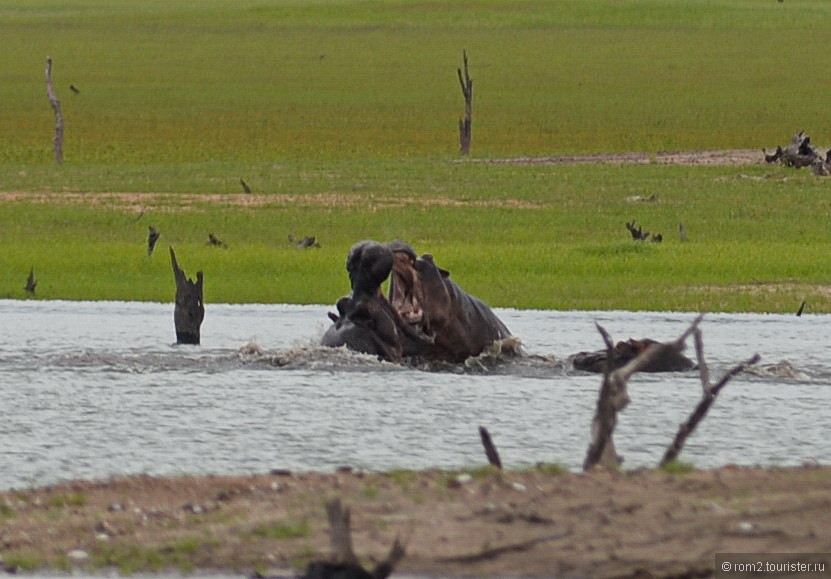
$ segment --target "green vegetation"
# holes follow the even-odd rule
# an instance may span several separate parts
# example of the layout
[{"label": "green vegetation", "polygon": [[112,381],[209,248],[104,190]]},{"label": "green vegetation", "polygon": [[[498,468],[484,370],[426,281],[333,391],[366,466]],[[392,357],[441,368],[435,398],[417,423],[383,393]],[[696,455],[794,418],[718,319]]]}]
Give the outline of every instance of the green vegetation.
[{"label": "green vegetation", "polygon": [[547,463],[539,462],[534,467],[527,469],[531,472],[535,472],[534,471],[549,475],[553,475],[557,476],[567,474],[571,471],[565,466],[557,463]]},{"label": "green vegetation", "polygon": [[671,474],[680,475],[689,473],[695,471],[695,466],[691,463],[675,460],[667,463],[661,466],[660,469],[665,472]]},{"label": "green vegetation", "polygon": [[43,567],[46,561],[37,549],[32,547],[24,549],[19,549],[10,554],[4,554],[3,558],[0,562],[7,568],[12,569],[19,569],[25,572],[31,572],[39,568]]},{"label": "green vegetation", "polygon": [[[171,244],[187,274],[204,271],[207,302],[332,303],[349,289],[343,265],[348,248],[359,239],[405,239],[421,252],[431,252],[462,286],[495,306],[526,308],[792,312],[806,299],[814,312],[831,311],[826,249],[830,240],[828,181],[774,166],[714,167],[510,164],[485,161],[533,155],[772,147],[805,128],[819,145],[830,143],[824,109],[827,84],[811,65],[831,27],[831,4],[815,0],[762,3],[750,0],[522,1],[469,0],[414,3],[402,0],[205,0],[197,5],[183,0],[82,0],[64,5],[48,0],[12,0],[0,8],[0,29],[7,57],[0,66],[0,191],[25,193],[0,199],[0,297],[22,298],[28,268],[35,266],[38,299],[105,299],[171,301],[174,290],[167,249]],[[455,73],[466,49],[474,83],[473,158],[458,159],[456,122],[464,107]],[[66,124],[63,166],[50,161],[54,118],[44,93],[43,68],[48,53]],[[623,225],[632,219],[665,239],[659,244],[633,242]],[[318,236],[321,249],[297,250],[286,241],[288,234]],[[150,223],[163,233],[155,254],[148,258],[144,246]],[[209,231],[229,244],[227,251],[205,245]],[[252,186],[254,196],[243,195],[239,177]],[[679,241],[678,223],[686,224],[688,242]],[[154,193],[134,198],[110,193]],[[655,195],[654,203],[631,201]]]},{"label": "green vegetation", "polygon": [[90,559],[91,568],[116,568],[122,576],[139,572],[158,571],[174,569],[186,574],[193,573],[195,562],[199,560],[200,553],[209,552],[220,545],[216,539],[201,540],[192,537],[188,537],[163,544],[146,547],[133,543],[119,542],[114,544],[104,543],[98,543]]},{"label": "green vegetation", "polygon": [[309,537],[311,533],[310,525],[308,520],[304,519],[299,521],[284,521],[259,525],[251,531],[253,535],[260,538],[280,540]]},{"label": "green vegetation", "polygon": [[82,493],[74,493],[64,494],[61,493],[50,496],[50,506],[61,508],[64,507],[77,507],[84,506],[87,502],[87,496]]}]

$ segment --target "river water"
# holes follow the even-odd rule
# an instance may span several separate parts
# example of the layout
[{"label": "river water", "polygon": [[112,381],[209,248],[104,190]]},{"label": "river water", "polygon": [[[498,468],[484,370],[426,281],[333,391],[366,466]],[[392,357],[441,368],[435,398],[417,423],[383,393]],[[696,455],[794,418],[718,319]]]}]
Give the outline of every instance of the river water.
[{"label": "river water", "polygon": [[[0,489],[47,485],[64,480],[144,473],[158,475],[260,473],[275,469],[327,471],[343,466],[370,470],[473,467],[486,463],[476,427],[487,426],[507,467],[520,467],[542,461],[579,469],[586,451],[600,377],[570,370],[568,355],[603,347],[595,323],[603,325],[616,340],[647,337],[662,341],[676,339],[696,316],[688,313],[578,312],[497,309],[497,313],[520,340],[529,356],[517,360],[440,369],[410,368],[379,362],[371,357],[315,346],[326,326],[328,306],[208,304],[200,346],[174,346],[173,304],[0,300]],[[827,462],[831,453],[831,315],[710,314],[702,321],[706,357],[714,380],[733,365],[759,352],[760,365],[730,381],[680,457],[702,468],[727,464],[795,465],[805,462]],[[622,412],[614,439],[627,468],[655,465],[683,421],[702,395],[697,372],[634,376],[629,385],[631,404]]]}]

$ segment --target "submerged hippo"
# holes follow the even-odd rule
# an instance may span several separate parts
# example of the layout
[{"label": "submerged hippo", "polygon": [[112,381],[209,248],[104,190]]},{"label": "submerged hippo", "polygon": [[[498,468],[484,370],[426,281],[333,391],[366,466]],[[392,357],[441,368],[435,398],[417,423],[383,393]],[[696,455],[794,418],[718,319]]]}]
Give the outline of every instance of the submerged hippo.
[{"label": "submerged hippo", "polygon": [[[694,362],[679,352],[668,349],[649,363],[641,372],[678,372],[692,370],[697,366]],[[635,358],[652,344],[659,343],[650,339],[635,340],[630,339],[616,343],[612,351],[612,370],[620,368]],[[604,349],[591,352],[581,352],[573,356],[573,364],[575,369],[590,372],[601,373],[605,371],[608,352]]]},{"label": "submerged hippo", "polygon": [[[336,347],[345,345],[353,350],[376,355],[388,361],[398,361],[407,356],[458,363],[478,354],[495,341],[510,337],[510,331],[486,304],[465,292],[449,278],[449,273],[436,265],[431,255],[427,254],[417,257],[412,247],[401,241],[384,244],[373,241],[362,241],[351,248],[346,263],[352,290],[349,296],[340,299],[337,304],[338,314],[329,313],[333,323],[321,339],[323,345]],[[383,295],[381,285],[390,276],[389,298]]]}]

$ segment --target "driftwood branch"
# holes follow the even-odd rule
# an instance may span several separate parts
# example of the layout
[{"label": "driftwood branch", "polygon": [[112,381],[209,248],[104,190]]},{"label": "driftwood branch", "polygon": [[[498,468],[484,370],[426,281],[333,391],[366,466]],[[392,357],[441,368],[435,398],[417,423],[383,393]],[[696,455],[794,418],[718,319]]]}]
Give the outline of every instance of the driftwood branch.
[{"label": "driftwood branch", "polygon": [[54,111],[56,121],[54,141],[54,154],[55,162],[59,164],[63,161],[63,140],[64,128],[60,102],[57,97],[54,90],[51,73],[52,69],[52,58],[47,56],[45,69],[46,89],[48,99]]},{"label": "driftwood branch", "polygon": [[184,344],[200,344],[200,329],[204,316],[203,285],[203,273],[198,270],[196,282],[190,280],[178,265],[173,248],[170,246],[170,256],[176,284],[176,289],[174,315],[174,321],[177,339],[177,343]]},{"label": "driftwood branch", "polygon": [[803,130],[794,135],[786,147],[778,146],[773,154],[768,154],[764,148],[765,162],[770,163],[778,162],[787,167],[799,168],[811,166],[817,175],[827,176],[831,170],[831,151],[827,152],[824,160],[820,152],[812,145],[809,137]]},{"label": "driftwood branch", "polygon": [[457,73],[465,103],[465,113],[464,118],[459,120],[460,153],[464,155],[469,154],[471,145],[472,113],[472,104],[473,82],[469,75],[467,53],[463,50],[463,68],[457,69]]},{"label": "driftwood branch", "polygon": [[677,459],[681,452],[687,439],[706,415],[722,388],[735,376],[744,370],[747,366],[757,363],[760,358],[758,354],[732,368],[713,386],[709,381],[709,370],[704,359],[703,350],[703,343],[700,330],[695,329],[695,344],[702,390],[702,398],[687,419],[679,428],[674,439],[667,449],[660,463],[663,466]]},{"label": "driftwood branch", "polygon": [[329,525],[330,542],[332,551],[331,560],[310,562],[303,579],[385,579],[391,575],[397,565],[403,558],[405,554],[405,549],[397,537],[386,559],[377,564],[371,572],[366,571],[361,565],[353,549],[350,522],[350,511],[342,505],[340,499],[334,499],[326,503],[326,508]]},{"label": "driftwood branch", "polygon": [[488,431],[485,427],[479,425],[479,433],[489,464],[497,468],[502,469],[502,465],[500,457]]},{"label": "driftwood branch", "polygon": [[333,561],[337,563],[359,565],[358,559],[354,552],[352,543],[350,522],[351,514],[348,508],[343,507],[339,499],[335,499],[326,503],[327,518],[329,523],[329,530]]},{"label": "driftwood branch", "polygon": [[700,314],[690,326],[677,340],[667,343],[654,343],[623,367],[613,371],[611,366],[613,342],[607,331],[597,323],[596,326],[604,341],[608,353],[607,362],[592,424],[592,438],[582,467],[586,471],[599,464],[615,467],[622,463],[622,458],[615,452],[613,435],[617,420],[617,413],[626,407],[630,401],[627,391],[627,384],[632,375],[642,370],[659,357],[666,355],[668,351],[680,352],[684,349],[686,340],[690,334],[696,331],[704,315]]}]

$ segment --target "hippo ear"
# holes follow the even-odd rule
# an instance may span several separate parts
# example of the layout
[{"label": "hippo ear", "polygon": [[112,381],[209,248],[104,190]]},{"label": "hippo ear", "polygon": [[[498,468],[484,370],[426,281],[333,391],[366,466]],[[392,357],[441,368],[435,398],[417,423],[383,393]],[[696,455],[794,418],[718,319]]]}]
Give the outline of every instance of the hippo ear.
[{"label": "hippo ear", "polygon": [[352,305],[352,301],[350,297],[341,297],[336,304],[337,309],[341,317],[346,316],[348,312]]},{"label": "hippo ear", "polygon": [[[434,259],[432,254],[426,253],[420,257],[420,260],[423,260],[422,263],[428,263],[437,269],[442,277],[449,277],[450,275],[449,271],[440,267],[435,264]],[[418,267],[415,268],[419,269]]]}]

